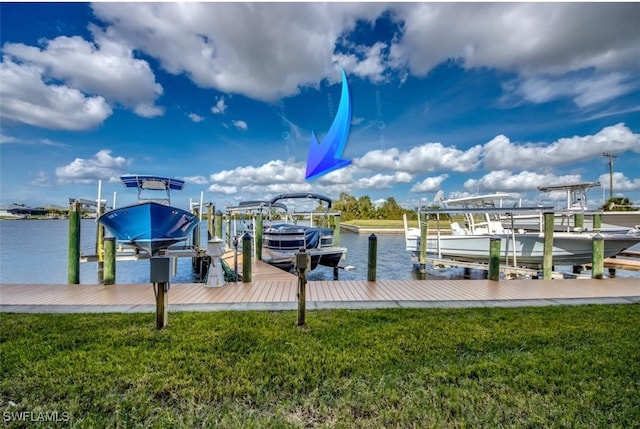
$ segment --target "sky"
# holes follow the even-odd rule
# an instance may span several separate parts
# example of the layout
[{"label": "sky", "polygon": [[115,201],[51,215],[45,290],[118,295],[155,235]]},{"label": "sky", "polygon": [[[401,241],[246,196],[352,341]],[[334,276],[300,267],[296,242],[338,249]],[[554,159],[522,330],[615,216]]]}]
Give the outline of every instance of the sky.
[{"label": "sky", "polygon": [[[267,199],[284,192],[315,192],[337,199],[342,191],[379,202],[391,197],[408,209],[433,200],[439,190],[448,198],[505,191],[528,202],[566,201],[566,195],[541,194],[536,187],[599,180],[603,186],[589,191],[589,205],[599,205],[609,194],[609,152],[613,161],[613,192],[640,205],[640,3],[73,3],[0,3],[0,166],[0,204],[57,205],[67,207],[69,198],[97,199],[99,180],[109,205],[115,192],[118,206],[135,202],[136,192],[123,187],[118,178],[124,174],[149,174],[184,179],[186,187],[172,195],[173,206],[188,206],[190,200],[214,203],[218,210],[245,200]],[[312,131],[321,140],[332,124],[341,96],[341,69],[346,73],[351,99],[351,125],[343,156],[352,164],[310,181],[304,178]]]}]

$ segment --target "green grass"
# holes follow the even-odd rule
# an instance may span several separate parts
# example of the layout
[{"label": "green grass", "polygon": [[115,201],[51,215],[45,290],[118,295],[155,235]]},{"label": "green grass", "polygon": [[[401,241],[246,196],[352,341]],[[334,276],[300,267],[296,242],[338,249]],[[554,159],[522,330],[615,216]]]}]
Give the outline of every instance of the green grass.
[{"label": "green grass", "polygon": [[[153,314],[33,315],[2,314],[0,325],[1,357],[0,412],[69,413],[65,427],[363,427],[638,427],[640,422],[640,305],[492,309],[437,309],[307,312],[307,328],[295,327],[296,312],[249,312],[171,313],[167,330],[155,330]],[[12,422],[12,426],[45,427],[48,423]]]}]

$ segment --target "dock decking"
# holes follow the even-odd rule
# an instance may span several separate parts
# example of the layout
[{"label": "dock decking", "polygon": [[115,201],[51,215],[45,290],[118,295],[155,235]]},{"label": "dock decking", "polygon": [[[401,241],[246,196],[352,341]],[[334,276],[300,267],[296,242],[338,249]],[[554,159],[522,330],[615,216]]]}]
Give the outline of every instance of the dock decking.
[{"label": "dock decking", "polygon": [[[310,281],[307,285],[307,308],[362,308],[429,307],[529,306],[588,303],[640,303],[640,280],[636,278],[616,278],[600,280],[505,280],[499,281],[479,280],[380,280],[373,282],[362,280],[340,281]],[[155,312],[155,299],[152,284],[110,285],[48,285],[0,284],[0,312]],[[252,265],[252,282],[228,283],[221,287],[208,287],[200,283],[172,283],[168,295],[170,311],[199,310],[203,311],[226,310],[293,310],[297,308],[297,277],[258,261]]]}]

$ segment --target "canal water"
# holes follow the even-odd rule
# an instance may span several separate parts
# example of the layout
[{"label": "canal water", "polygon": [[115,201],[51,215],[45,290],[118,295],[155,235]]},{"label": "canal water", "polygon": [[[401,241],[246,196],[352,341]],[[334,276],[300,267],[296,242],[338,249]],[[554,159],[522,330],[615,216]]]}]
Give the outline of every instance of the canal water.
[{"label": "canal water", "polygon": [[[59,284],[67,283],[68,220],[0,220],[0,283]],[[377,238],[378,244],[378,262],[377,279],[411,279],[419,277],[411,263],[409,253],[404,250],[404,234],[378,234]],[[340,237],[341,245],[347,248],[347,258],[342,260],[341,266],[353,266],[353,270],[339,270],[340,280],[363,280],[367,278],[367,260],[369,236],[365,234],[355,234],[342,231]],[[130,283],[149,283],[149,260],[138,261],[118,261],[116,271],[116,282],[121,284]],[[81,222],[81,253],[86,254],[95,254],[96,220],[86,219]],[[171,279],[175,283],[183,283],[194,282],[198,280],[192,271],[190,258],[178,258],[177,275]],[[98,284],[96,263],[81,263],[80,280],[82,284]],[[448,269],[430,269],[427,274],[428,278],[439,278],[443,279],[464,278],[464,269],[450,268]],[[319,267],[308,275],[308,280],[333,280],[333,269],[323,267]],[[618,270],[617,277],[640,277],[640,273]],[[470,273],[471,278],[483,278],[485,271],[473,269]],[[206,223],[203,221],[201,243],[206,243]],[[640,246],[636,245],[633,250],[640,250]]]}]

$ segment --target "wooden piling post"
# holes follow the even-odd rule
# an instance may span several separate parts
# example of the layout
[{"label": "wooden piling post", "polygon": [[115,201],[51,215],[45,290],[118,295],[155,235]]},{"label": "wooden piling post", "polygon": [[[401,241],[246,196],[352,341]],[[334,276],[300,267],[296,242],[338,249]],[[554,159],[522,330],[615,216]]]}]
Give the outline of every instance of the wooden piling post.
[{"label": "wooden piling post", "polygon": [[68,253],[68,284],[80,284],[80,244],[81,230],[80,226],[81,212],[82,204],[76,201],[70,204],[69,211],[69,230]]},{"label": "wooden piling post", "polygon": [[[223,213],[219,210],[215,213],[214,230],[214,236],[222,239],[222,231]],[[229,246],[230,248],[230,242],[229,244],[228,242]]]},{"label": "wooden piling post", "polygon": [[498,281],[500,276],[500,261],[501,241],[500,237],[490,237],[489,261],[489,265],[488,276],[489,280]]},{"label": "wooden piling post", "polygon": [[582,230],[584,227],[584,214],[582,213],[575,213],[574,216],[574,228]]},{"label": "wooden piling post", "polygon": [[[96,228],[96,244],[97,266],[97,275],[99,283],[104,283],[104,242],[105,228],[102,224],[98,222]],[[97,211],[96,215],[98,220],[103,213],[102,206],[100,201],[98,201]]]},{"label": "wooden piling post", "polygon": [[377,261],[377,239],[376,235],[372,233],[369,237],[368,254],[368,263],[367,280],[371,282],[376,281]]},{"label": "wooden piling post", "polygon": [[231,227],[232,225],[232,217],[235,215],[231,213],[227,215],[226,223],[227,241],[228,246],[231,247],[231,244],[233,240]]},{"label": "wooden piling post", "polygon": [[601,230],[601,224],[602,216],[600,213],[596,213],[592,215],[593,230],[596,232],[600,232]]},{"label": "wooden piling post", "polygon": [[298,301],[298,309],[297,326],[305,326],[306,300],[306,286],[307,282],[306,277],[306,272],[309,270],[311,262],[310,257],[306,252],[304,248],[301,248],[301,250],[295,254],[295,258],[294,265],[298,275],[298,291],[297,295]]},{"label": "wooden piling post", "polygon": [[255,220],[255,226],[256,224],[255,231],[255,244],[256,260],[262,260],[262,243],[263,221],[263,217],[262,213],[258,213]]},{"label": "wooden piling post", "polygon": [[214,217],[215,207],[212,203],[208,203],[207,206],[207,241],[212,240],[215,234],[214,227]]},{"label": "wooden piling post", "polygon": [[426,273],[426,258],[427,248],[428,226],[428,216],[425,214],[419,214],[418,217],[420,228],[420,246],[419,261],[420,273]]},{"label": "wooden piling post", "polygon": [[252,268],[251,266],[252,262],[251,253],[252,255],[251,237],[249,233],[245,233],[242,238],[242,248],[243,252],[242,257],[243,258],[242,263],[242,278],[243,282],[250,282],[252,274]]},{"label": "wooden piling post", "polygon": [[115,284],[116,272],[116,254],[115,237],[108,237],[104,239],[104,267],[103,284],[108,285]]},{"label": "wooden piling post", "polygon": [[333,241],[334,245],[335,246],[337,247],[340,246],[340,225],[341,221],[340,214],[338,214],[334,216]]},{"label": "wooden piling post", "polygon": [[604,238],[601,234],[596,234],[592,240],[592,279],[603,279],[604,263]]},{"label": "wooden piling post", "polygon": [[544,212],[544,236],[543,259],[543,279],[547,280],[551,278],[553,263],[553,246],[554,224],[554,212]]},{"label": "wooden piling post", "polygon": [[165,328],[168,324],[168,287],[169,283],[164,282],[155,283],[157,288],[156,303],[156,327],[159,329]]}]

